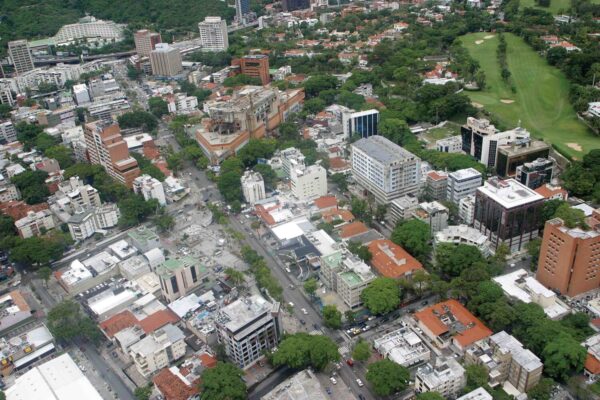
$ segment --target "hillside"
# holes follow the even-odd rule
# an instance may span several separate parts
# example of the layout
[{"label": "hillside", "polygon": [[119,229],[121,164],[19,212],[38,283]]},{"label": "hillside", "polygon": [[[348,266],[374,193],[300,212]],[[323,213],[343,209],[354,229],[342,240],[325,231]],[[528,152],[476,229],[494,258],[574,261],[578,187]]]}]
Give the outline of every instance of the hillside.
[{"label": "hillside", "polygon": [[462,36],[461,41],[470,53],[480,64],[485,73],[487,82],[485,90],[468,94],[475,105],[484,108],[495,116],[508,128],[516,127],[519,122],[535,136],[547,140],[564,153],[578,159],[590,150],[600,148],[600,137],[596,136],[578,119],[568,99],[569,83],[561,71],[551,66],[533,50],[520,38],[511,34],[506,34],[508,68],[512,75],[512,81],[516,88],[516,93],[501,79],[499,65],[496,55],[498,40],[496,36],[488,33],[478,33]]},{"label": "hillside", "polygon": [[62,25],[77,22],[78,18],[88,14],[103,19],[108,19],[121,23],[131,24],[135,27],[153,26],[155,30],[196,31],[198,22],[208,15],[216,15],[231,19],[235,13],[234,9],[227,6],[227,1],[215,0],[64,0],[3,0],[0,7],[2,14],[0,18],[0,44],[4,51],[7,41],[19,38],[31,39],[51,36],[55,34]]}]

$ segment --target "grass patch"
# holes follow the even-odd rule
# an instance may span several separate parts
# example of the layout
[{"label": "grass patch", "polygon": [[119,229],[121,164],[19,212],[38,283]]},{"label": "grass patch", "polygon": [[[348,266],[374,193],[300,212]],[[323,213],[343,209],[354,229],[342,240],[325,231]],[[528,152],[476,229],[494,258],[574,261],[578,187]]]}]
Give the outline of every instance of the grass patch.
[{"label": "grass patch", "polygon": [[520,9],[529,8],[534,8],[544,10],[556,15],[563,13],[568,14],[571,7],[571,0],[550,0],[550,7],[541,7],[537,5],[535,0],[520,0]]},{"label": "grass patch", "polygon": [[563,153],[580,160],[583,155],[593,149],[600,148],[600,137],[595,136],[577,117],[568,99],[569,83],[561,71],[551,66],[520,38],[511,34],[505,34],[508,47],[507,52],[507,60],[512,82],[516,88],[516,93],[512,92],[510,87],[500,78],[500,69],[496,55],[498,40],[496,35],[490,38],[490,33],[476,33],[463,36],[461,40],[472,56],[478,61],[486,76],[486,89],[478,92],[465,92],[473,102],[482,105],[486,110],[495,115],[501,124],[509,128],[517,126],[519,122],[537,138],[542,138],[553,144]]}]

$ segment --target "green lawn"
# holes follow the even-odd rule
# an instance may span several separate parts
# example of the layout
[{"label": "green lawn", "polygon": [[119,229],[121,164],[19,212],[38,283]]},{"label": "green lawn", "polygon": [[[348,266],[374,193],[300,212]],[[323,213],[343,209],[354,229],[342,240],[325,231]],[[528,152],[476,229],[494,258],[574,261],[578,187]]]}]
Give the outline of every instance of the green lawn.
[{"label": "green lawn", "polygon": [[478,60],[486,75],[486,89],[478,92],[467,92],[473,102],[477,103],[496,116],[503,125],[510,128],[517,126],[519,122],[536,137],[543,138],[556,146],[563,152],[579,159],[591,149],[600,148],[600,137],[595,136],[578,119],[568,99],[569,84],[562,72],[548,64],[521,39],[511,34],[506,34],[508,48],[507,61],[517,93],[512,92],[509,86],[501,80],[496,54],[496,50],[498,42],[497,37],[487,33],[476,33],[463,36],[461,40],[474,58]]},{"label": "green lawn", "polygon": [[537,6],[535,0],[520,0],[520,5],[521,9],[528,7],[538,8],[539,9],[544,10],[556,15],[561,11],[567,14],[571,6],[571,0],[550,0],[550,7],[541,7]]}]

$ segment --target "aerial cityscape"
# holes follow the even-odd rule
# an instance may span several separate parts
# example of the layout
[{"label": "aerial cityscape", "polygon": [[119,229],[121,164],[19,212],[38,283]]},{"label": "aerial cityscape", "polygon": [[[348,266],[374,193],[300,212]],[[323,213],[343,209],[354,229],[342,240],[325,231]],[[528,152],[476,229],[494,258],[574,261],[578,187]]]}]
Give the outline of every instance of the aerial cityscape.
[{"label": "aerial cityscape", "polygon": [[0,400],[585,400],[600,399],[600,0],[70,0],[0,1]]}]

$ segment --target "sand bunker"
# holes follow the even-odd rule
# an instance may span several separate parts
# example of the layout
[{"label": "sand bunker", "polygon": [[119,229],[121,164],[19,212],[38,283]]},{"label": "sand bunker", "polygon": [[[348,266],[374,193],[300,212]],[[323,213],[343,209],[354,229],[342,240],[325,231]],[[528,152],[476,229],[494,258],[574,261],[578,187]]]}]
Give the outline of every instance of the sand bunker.
[{"label": "sand bunker", "polygon": [[474,42],[476,43],[474,44],[479,45],[481,44],[485,41],[481,40],[478,40]]},{"label": "sand bunker", "polygon": [[470,103],[475,107],[480,109],[484,107],[482,104],[475,102]]},{"label": "sand bunker", "polygon": [[501,99],[500,101],[505,104],[510,104],[514,103],[514,100],[506,99]]},{"label": "sand bunker", "polygon": [[567,146],[572,149],[579,152],[583,151],[583,150],[580,144],[576,143],[566,143]]},{"label": "sand bunker", "polygon": [[484,37],[485,40],[490,39],[494,37],[494,35],[488,35]]}]

